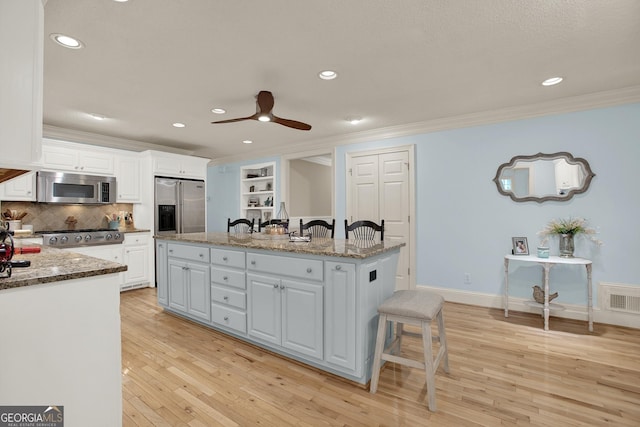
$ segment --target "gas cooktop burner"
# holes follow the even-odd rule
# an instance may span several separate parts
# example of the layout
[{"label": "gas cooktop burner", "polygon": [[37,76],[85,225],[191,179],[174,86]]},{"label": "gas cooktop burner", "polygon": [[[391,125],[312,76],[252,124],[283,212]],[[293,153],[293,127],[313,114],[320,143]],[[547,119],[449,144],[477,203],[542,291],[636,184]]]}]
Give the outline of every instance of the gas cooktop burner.
[{"label": "gas cooktop burner", "polygon": [[43,245],[57,247],[72,247],[91,246],[109,244],[119,244],[123,242],[124,238],[124,233],[111,229],[80,229],[78,230],[70,230],[40,231],[36,233],[43,235]]}]

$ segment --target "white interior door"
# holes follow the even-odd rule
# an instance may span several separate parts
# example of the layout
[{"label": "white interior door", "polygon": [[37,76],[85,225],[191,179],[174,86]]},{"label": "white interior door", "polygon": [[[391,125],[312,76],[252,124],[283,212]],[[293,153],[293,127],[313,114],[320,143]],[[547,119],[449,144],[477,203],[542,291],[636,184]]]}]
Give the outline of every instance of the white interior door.
[{"label": "white interior door", "polygon": [[377,222],[385,219],[385,241],[403,240],[407,245],[401,249],[396,278],[396,289],[409,289],[413,287],[412,281],[410,277],[411,266],[412,234],[410,221],[411,211],[411,177],[409,173],[410,153],[408,148],[396,151],[360,155],[356,153],[351,155],[347,167],[351,170],[347,172],[348,186],[347,217],[350,222],[367,219]]}]

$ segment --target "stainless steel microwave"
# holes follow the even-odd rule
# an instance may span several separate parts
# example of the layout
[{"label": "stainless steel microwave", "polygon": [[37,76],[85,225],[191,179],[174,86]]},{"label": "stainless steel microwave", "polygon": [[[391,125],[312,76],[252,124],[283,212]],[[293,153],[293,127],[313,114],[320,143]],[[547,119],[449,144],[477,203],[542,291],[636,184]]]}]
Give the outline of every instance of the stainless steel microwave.
[{"label": "stainless steel microwave", "polygon": [[37,176],[36,197],[38,202],[49,203],[74,204],[109,204],[116,203],[116,177],[74,174],[61,172],[38,172]]}]

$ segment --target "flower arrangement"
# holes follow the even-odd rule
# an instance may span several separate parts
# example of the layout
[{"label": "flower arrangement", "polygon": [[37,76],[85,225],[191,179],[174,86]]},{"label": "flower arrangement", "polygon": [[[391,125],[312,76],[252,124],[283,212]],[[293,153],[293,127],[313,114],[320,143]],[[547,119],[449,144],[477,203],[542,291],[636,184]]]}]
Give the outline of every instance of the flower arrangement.
[{"label": "flower arrangement", "polygon": [[587,220],[583,218],[571,218],[567,219],[553,219],[540,231],[537,234],[543,238],[542,245],[545,245],[549,237],[553,235],[569,235],[574,236],[578,234],[585,234],[592,241],[598,245],[602,245],[602,241],[598,240],[594,235],[598,232],[595,229],[587,226]]}]

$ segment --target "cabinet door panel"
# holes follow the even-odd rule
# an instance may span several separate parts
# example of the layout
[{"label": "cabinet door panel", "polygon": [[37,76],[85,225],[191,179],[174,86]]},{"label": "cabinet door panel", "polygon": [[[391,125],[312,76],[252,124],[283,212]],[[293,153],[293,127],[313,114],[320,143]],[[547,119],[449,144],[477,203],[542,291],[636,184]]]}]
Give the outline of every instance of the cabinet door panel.
[{"label": "cabinet door panel", "polygon": [[197,265],[190,262],[187,267],[188,285],[188,313],[194,316],[207,321],[211,321],[211,303],[210,292],[209,269],[208,265]]},{"label": "cabinet door panel", "polygon": [[275,344],[280,345],[281,341],[281,300],[279,287],[280,283],[279,279],[249,274],[247,276],[249,302],[248,309],[249,335]]},{"label": "cabinet door panel", "polygon": [[325,321],[326,353],[325,360],[332,364],[353,370],[356,368],[356,295],[355,264],[331,262],[327,261],[326,266],[326,304]]},{"label": "cabinet door panel", "polygon": [[169,289],[169,306],[174,309],[187,313],[187,298],[186,294],[187,290],[186,285],[186,271],[185,273],[186,263],[169,260],[168,265]]},{"label": "cabinet door panel", "polygon": [[157,295],[159,304],[166,306],[168,303],[168,283],[167,276],[168,272],[167,259],[167,244],[163,242],[156,242],[156,275]]},{"label": "cabinet door panel", "polygon": [[282,336],[282,346],[287,348],[319,359],[323,358],[323,285],[282,280],[282,323],[283,327]]}]

